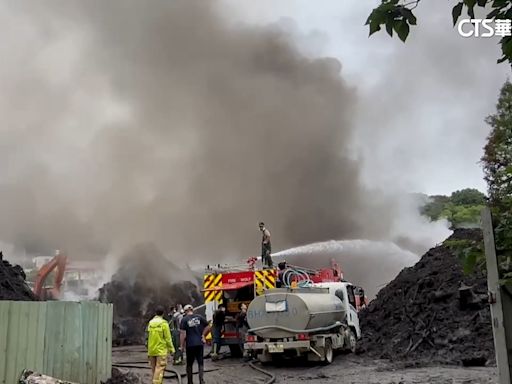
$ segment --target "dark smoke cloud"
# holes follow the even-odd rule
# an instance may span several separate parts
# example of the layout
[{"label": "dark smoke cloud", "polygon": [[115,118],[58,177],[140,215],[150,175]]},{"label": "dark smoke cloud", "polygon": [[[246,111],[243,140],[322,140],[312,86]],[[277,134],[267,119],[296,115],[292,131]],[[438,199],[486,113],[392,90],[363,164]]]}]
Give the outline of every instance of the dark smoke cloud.
[{"label": "dark smoke cloud", "polygon": [[265,220],[272,231],[276,249],[322,240],[352,238],[389,238],[394,214],[387,198],[365,190],[360,183],[360,164],[350,157],[356,92],[343,81],[340,62],[329,58],[309,59],[300,54],[286,34],[275,27],[227,28],[220,19],[215,2],[183,1],[100,1],[74,2],[53,0],[38,4],[26,1],[6,2],[0,9],[0,20],[4,25],[0,53],[7,60],[0,65],[0,83],[2,87],[0,140],[5,171],[0,178],[0,232],[2,240],[37,253],[62,247],[75,257],[97,257],[141,243],[151,243],[180,263],[227,258],[245,258],[258,252],[257,221]]}]

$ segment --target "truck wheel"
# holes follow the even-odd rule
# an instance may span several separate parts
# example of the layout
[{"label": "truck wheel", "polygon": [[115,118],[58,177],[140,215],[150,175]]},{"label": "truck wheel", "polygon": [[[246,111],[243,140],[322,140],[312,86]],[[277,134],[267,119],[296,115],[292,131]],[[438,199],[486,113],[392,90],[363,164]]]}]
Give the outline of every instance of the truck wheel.
[{"label": "truck wheel", "polygon": [[333,360],[333,350],[332,343],[331,339],[327,338],[325,341],[324,354],[323,352],[324,362],[326,364],[331,364]]},{"label": "truck wheel", "polygon": [[356,334],[353,329],[349,329],[348,342],[348,350],[352,353],[356,353],[357,343],[357,338]]}]

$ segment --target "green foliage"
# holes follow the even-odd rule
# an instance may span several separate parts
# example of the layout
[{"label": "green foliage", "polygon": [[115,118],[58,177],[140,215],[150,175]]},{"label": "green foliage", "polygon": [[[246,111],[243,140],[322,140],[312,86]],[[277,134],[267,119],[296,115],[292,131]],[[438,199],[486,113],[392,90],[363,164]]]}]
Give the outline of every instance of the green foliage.
[{"label": "green foliage", "polygon": [[454,206],[452,212],[451,222],[454,228],[458,228],[471,226],[473,227],[479,225],[480,218],[482,210],[485,207],[482,205],[478,205],[474,206],[467,206],[469,207],[461,206]]},{"label": "green foliage", "polygon": [[508,80],[503,86],[500,92],[495,114],[489,116],[485,121],[490,125],[491,129],[482,159],[485,177],[488,187],[489,198],[493,216],[496,248],[502,282],[508,284],[512,284],[512,157],[512,85]]},{"label": "green foliage", "polygon": [[484,149],[484,154],[482,158],[483,167],[486,181],[488,185],[489,197],[494,205],[504,205],[510,207],[510,200],[512,200],[512,85],[508,80],[502,87],[499,98],[496,113],[487,117],[486,122],[492,129],[490,134],[487,139],[487,143]]},{"label": "green foliage", "polygon": [[[373,9],[367,20],[365,25],[369,25],[369,36],[381,30],[381,26],[385,24],[387,33],[392,37],[394,29],[401,41],[405,42],[409,34],[410,26],[417,26],[417,20],[412,11],[420,4],[421,0],[382,0],[381,4]],[[486,18],[489,19],[512,19],[512,0],[464,0],[456,3],[452,10],[452,18],[454,27],[463,13],[464,9],[470,18],[475,18],[475,8],[479,7],[488,12]],[[508,60],[512,65],[512,37],[506,36],[501,39],[500,43],[502,50],[502,55],[498,60],[498,64]]]},{"label": "green foliage", "polygon": [[509,211],[500,211],[499,209],[493,209],[494,212],[493,219],[495,227],[494,233],[500,273],[502,279],[502,283],[507,284],[512,284],[512,214],[510,211],[512,209],[512,205],[509,204]]},{"label": "green foliage", "polygon": [[447,219],[451,224],[451,228],[472,227],[479,226],[480,220],[480,215],[485,203],[485,195],[481,192],[475,189],[465,189],[453,192],[450,197],[441,195],[430,197],[430,201],[422,208],[421,212],[433,221],[443,218]]},{"label": "green foliage", "polygon": [[469,188],[460,190],[453,192],[450,198],[451,202],[456,205],[461,206],[467,206],[484,205],[486,201],[485,194],[476,189]]}]

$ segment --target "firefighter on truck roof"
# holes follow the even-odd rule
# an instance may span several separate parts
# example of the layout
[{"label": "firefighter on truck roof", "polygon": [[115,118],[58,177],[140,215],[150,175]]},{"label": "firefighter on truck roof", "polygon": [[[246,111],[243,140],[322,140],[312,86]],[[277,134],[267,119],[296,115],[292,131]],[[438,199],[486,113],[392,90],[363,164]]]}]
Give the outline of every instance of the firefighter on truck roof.
[{"label": "firefighter on truck roof", "polygon": [[263,265],[272,268],[273,264],[271,254],[271,238],[270,231],[266,228],[264,223],[260,221],[259,226],[259,228],[262,233],[262,254],[261,252],[262,261]]}]

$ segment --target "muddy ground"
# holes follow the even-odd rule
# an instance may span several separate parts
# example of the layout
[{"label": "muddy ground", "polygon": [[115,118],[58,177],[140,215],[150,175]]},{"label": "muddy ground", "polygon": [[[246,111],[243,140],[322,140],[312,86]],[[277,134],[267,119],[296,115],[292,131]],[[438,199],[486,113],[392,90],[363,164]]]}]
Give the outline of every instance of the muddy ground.
[{"label": "muddy ground", "polygon": [[[278,367],[267,366],[263,368],[276,375],[276,383],[292,383],[309,382],[333,384],[337,383],[358,384],[498,384],[495,367],[466,368],[455,366],[438,366],[418,368],[405,368],[394,365],[382,360],[375,360],[359,355],[339,355],[331,365],[327,366],[310,365],[305,367],[303,363],[289,364]],[[239,359],[226,358],[220,361],[214,362],[207,359],[205,363],[205,370],[216,370],[205,374],[206,384],[236,384],[234,383],[262,384],[267,382],[267,378],[262,374],[253,370],[250,366]],[[134,362],[142,362],[146,360],[146,352],[144,347],[137,346],[113,348],[113,363]],[[148,369],[128,369],[142,376],[143,383],[151,382]],[[166,379],[164,383],[177,383],[177,379]],[[180,372],[185,372],[184,366],[177,367]],[[197,376],[194,382],[198,382]]]}]

